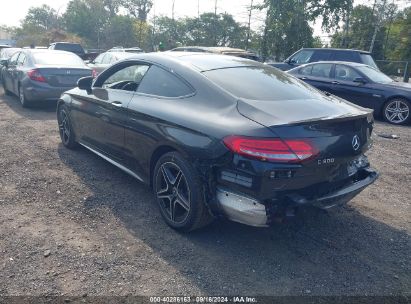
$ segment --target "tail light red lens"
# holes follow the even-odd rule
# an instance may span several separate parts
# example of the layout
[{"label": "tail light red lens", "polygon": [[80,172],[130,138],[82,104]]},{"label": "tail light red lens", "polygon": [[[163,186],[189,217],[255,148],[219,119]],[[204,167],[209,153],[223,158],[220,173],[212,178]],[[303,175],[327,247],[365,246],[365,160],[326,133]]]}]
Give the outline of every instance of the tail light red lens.
[{"label": "tail light red lens", "polygon": [[267,139],[252,138],[239,136],[231,136],[224,138],[224,144],[233,152],[245,156],[265,161],[282,162],[298,162],[312,158],[318,154],[318,150],[307,140],[282,140],[277,138]]},{"label": "tail light red lens", "polygon": [[99,73],[98,74],[97,70],[93,69],[92,72],[92,76],[93,78],[97,77]]},{"label": "tail light red lens", "polygon": [[33,70],[29,70],[27,73],[27,75],[31,80],[39,82],[46,82],[46,80],[41,74],[38,70],[34,69]]}]

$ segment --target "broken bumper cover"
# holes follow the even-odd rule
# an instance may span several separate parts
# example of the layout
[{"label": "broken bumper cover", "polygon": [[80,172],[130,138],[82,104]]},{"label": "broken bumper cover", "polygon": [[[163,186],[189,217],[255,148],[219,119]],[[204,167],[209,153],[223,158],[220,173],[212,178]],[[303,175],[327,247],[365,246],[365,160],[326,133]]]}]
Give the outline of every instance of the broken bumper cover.
[{"label": "broken bumper cover", "polygon": [[[252,226],[261,227],[268,227],[271,215],[267,208],[267,204],[256,199],[239,193],[235,193],[225,188],[217,188],[217,201],[220,212],[230,220]],[[347,203],[364,189],[375,181],[378,177],[378,173],[370,168],[361,169],[360,179],[331,193],[323,196],[312,199],[308,199],[298,194],[288,194],[282,204],[291,207],[295,207],[307,205],[312,205],[325,210],[338,205],[342,205]]]}]

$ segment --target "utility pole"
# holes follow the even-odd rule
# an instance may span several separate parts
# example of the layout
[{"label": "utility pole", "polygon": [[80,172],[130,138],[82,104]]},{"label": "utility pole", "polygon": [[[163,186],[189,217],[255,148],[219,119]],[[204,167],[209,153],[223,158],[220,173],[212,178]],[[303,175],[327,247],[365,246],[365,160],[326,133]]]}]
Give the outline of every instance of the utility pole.
[{"label": "utility pole", "polygon": [[200,16],[200,0],[198,0],[198,19]]},{"label": "utility pole", "polygon": [[175,7],[175,0],[172,0],[172,20],[176,19],[175,18],[175,13],[174,15],[175,9],[174,10]]},{"label": "utility pole", "polygon": [[215,0],[214,17],[214,46],[217,46],[217,6],[218,0]]},{"label": "utility pole", "polygon": [[247,36],[246,45],[245,49],[248,50],[249,43],[250,39],[251,29],[251,21],[253,6],[253,0],[251,0],[249,11],[248,26]]},{"label": "utility pole", "polygon": [[[371,43],[369,51],[371,54],[372,52],[373,51],[376,38],[376,37],[378,33],[381,22],[384,15],[385,9],[386,4],[387,0],[383,0],[383,4],[381,10],[381,11],[378,15],[376,23],[374,32]],[[377,3],[373,4],[376,5],[376,4]]]}]

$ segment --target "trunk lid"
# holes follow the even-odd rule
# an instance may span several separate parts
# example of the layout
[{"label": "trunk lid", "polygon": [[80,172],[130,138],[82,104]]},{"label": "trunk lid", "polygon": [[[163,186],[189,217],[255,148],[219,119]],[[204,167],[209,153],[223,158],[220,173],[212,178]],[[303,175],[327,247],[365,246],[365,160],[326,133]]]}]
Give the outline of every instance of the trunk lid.
[{"label": "trunk lid", "polygon": [[37,69],[41,75],[45,78],[48,84],[55,87],[76,87],[78,79],[83,78],[81,77],[91,76],[92,72],[90,69],[84,68],[71,68],[61,67],[39,66]]},{"label": "trunk lid", "polygon": [[300,100],[274,101],[248,101],[242,100],[238,101],[238,111],[244,116],[267,127],[278,137],[282,139],[303,139],[309,141],[318,151],[316,157],[304,162],[305,167],[326,167],[330,169],[343,166],[345,171],[348,164],[369,148],[373,122],[372,111],[352,104],[333,97],[324,97],[324,99]]}]

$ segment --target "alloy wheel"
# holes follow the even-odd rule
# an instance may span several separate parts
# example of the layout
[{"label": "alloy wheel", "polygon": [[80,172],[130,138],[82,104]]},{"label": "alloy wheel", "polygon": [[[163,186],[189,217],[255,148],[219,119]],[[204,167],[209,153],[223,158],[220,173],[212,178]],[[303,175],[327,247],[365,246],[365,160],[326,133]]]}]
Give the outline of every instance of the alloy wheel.
[{"label": "alloy wheel", "polygon": [[410,114],[410,109],[407,103],[404,101],[400,99],[396,99],[389,102],[385,109],[385,116],[388,121],[394,124],[400,124],[406,121],[408,118]]},{"label": "alloy wheel", "polygon": [[61,138],[64,144],[68,144],[68,143],[70,139],[70,128],[69,119],[67,114],[65,110],[64,109],[60,111],[59,120],[59,129]]},{"label": "alloy wheel", "polygon": [[162,164],[156,176],[156,193],[162,213],[166,216],[168,220],[176,224],[181,224],[186,220],[189,214],[191,206],[190,197],[190,190],[185,176],[179,166],[171,162],[167,162]]}]

